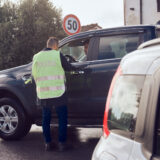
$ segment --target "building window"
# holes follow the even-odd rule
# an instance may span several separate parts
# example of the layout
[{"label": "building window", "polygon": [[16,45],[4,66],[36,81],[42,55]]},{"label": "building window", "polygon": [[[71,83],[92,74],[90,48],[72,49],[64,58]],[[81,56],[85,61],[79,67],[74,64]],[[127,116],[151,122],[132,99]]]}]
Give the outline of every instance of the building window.
[{"label": "building window", "polygon": [[157,0],[157,11],[160,12],[160,0]]}]

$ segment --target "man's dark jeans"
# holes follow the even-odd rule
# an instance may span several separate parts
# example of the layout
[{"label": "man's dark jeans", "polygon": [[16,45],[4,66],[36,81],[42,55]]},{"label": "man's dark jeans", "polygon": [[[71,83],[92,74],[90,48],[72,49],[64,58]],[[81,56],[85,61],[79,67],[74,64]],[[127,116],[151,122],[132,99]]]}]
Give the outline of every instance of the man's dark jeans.
[{"label": "man's dark jeans", "polygon": [[[58,115],[58,121],[59,125],[58,132],[59,142],[65,143],[64,142],[66,141],[67,133],[67,106],[65,105],[60,105],[62,106],[57,106],[55,107],[57,115]],[[42,123],[43,133],[45,140],[46,143],[49,143],[53,140],[51,139],[50,126],[51,118],[52,106],[48,106],[47,104],[43,106],[42,115],[43,116]]]}]

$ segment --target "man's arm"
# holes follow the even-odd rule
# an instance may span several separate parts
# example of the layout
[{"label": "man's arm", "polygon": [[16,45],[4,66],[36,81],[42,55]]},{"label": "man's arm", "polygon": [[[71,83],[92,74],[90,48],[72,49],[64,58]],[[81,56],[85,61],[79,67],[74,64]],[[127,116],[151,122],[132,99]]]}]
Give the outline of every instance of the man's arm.
[{"label": "man's arm", "polygon": [[66,59],[61,52],[60,55],[62,66],[65,71],[70,71],[77,70],[77,68],[71,65]]},{"label": "man's arm", "polygon": [[36,71],[37,73],[36,66],[35,57],[33,57],[32,68],[32,76],[35,80],[36,76]]}]

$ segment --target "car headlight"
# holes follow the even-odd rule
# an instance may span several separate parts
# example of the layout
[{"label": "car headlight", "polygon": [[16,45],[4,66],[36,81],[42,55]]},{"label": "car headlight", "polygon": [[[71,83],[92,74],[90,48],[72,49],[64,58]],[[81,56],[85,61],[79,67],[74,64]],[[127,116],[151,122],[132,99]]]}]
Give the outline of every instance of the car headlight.
[{"label": "car headlight", "polygon": [[31,79],[31,74],[28,74],[24,75],[21,77],[23,81],[27,81],[27,80]]},{"label": "car headlight", "polygon": [[8,76],[4,74],[2,74],[1,73],[0,78],[4,78]]}]

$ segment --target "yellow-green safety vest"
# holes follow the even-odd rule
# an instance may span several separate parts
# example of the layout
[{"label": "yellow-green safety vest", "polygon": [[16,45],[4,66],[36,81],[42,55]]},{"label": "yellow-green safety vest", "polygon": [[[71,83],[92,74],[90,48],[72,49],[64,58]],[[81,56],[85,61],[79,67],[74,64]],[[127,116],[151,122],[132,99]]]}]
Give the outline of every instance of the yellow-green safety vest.
[{"label": "yellow-green safety vest", "polygon": [[45,51],[41,51],[35,55],[34,55],[33,59],[32,70],[32,75],[35,81],[36,85],[36,89],[37,95],[39,99],[45,99],[54,98],[62,96],[65,91],[65,75],[64,71],[62,67],[60,56],[60,52],[55,50],[49,50]]}]

